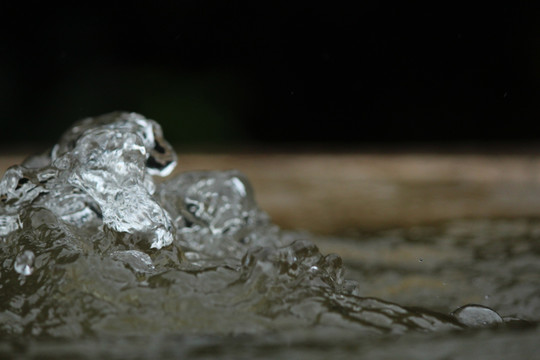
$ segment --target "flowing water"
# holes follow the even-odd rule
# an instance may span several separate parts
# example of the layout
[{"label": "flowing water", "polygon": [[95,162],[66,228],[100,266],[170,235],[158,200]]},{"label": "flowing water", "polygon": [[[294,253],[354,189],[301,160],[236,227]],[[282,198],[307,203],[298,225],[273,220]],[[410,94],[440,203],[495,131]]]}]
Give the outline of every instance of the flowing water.
[{"label": "flowing water", "polygon": [[[152,176],[168,176],[176,164],[175,152],[165,140],[158,124],[137,114],[115,113],[80,121],[70,128],[51,150],[8,169],[0,183],[0,336],[0,356],[26,358],[128,358],[207,357],[232,358],[270,357],[327,358],[331,356],[363,354],[375,358],[447,358],[471,355],[476,358],[525,356],[536,347],[540,303],[540,221],[533,219],[476,219],[456,221],[429,226],[331,238],[278,229],[257,205],[249,180],[238,171],[209,171],[187,172],[158,183]],[[344,258],[321,250],[316,246],[343,254]]]}]

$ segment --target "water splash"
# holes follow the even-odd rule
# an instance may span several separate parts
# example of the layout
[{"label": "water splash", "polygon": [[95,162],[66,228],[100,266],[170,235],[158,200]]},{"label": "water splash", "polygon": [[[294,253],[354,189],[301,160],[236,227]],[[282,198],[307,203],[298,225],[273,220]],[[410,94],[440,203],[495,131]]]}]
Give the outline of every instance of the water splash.
[{"label": "water splash", "polygon": [[279,230],[257,206],[249,180],[238,171],[204,171],[184,173],[159,184],[154,183],[152,176],[167,176],[176,164],[175,152],[163,137],[160,125],[135,113],[113,113],[80,121],[67,131],[50,151],[28,159],[21,165],[10,167],[0,182],[0,256],[2,287],[0,295],[0,331],[5,334],[49,335],[74,337],[90,334],[119,333],[123,334],[192,333],[228,334],[304,328],[347,329],[360,332],[397,333],[414,330],[460,329],[469,326],[488,326],[499,322],[495,312],[485,308],[462,308],[450,315],[404,307],[377,299],[359,297],[362,284],[345,279],[341,258],[332,254],[323,256],[308,235]]},{"label": "water splash", "polygon": [[113,113],[102,117],[85,119],[77,123],[65,133],[49,153],[27,159],[22,166],[10,167],[0,183],[0,194],[3,204],[0,213],[2,219],[0,234],[7,235],[15,229],[20,221],[19,214],[22,209],[42,207],[50,210],[64,221],[79,226],[99,223],[116,232],[147,238],[151,247],[156,248],[171,244],[173,240],[172,226],[168,215],[152,196],[155,189],[150,175],[168,175],[176,165],[176,156],[170,145],[163,139],[160,125],[137,114]]}]

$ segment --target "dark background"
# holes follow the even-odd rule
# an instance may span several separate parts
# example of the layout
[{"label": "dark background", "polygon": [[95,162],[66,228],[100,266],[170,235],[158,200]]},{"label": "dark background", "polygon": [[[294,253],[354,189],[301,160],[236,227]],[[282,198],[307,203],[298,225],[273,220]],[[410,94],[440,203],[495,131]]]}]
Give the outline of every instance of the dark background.
[{"label": "dark background", "polygon": [[540,22],[533,8],[516,4],[480,6],[455,2],[428,6],[371,1],[357,4],[241,1],[181,1],[126,3],[111,2],[101,6],[94,2],[77,2],[72,6],[54,7],[47,1],[40,5],[5,1],[0,6],[0,104],[1,144],[52,143],[73,120],[117,110],[139,112],[161,123],[168,139],[174,144],[187,147],[312,146],[337,147],[341,146],[360,147],[369,144],[447,144],[508,141],[533,143],[540,139]]}]

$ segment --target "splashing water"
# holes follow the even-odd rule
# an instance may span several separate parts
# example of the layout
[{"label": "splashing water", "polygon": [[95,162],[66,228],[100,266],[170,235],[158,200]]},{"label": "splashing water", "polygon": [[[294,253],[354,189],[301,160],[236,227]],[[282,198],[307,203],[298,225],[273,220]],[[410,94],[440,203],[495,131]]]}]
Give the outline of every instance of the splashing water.
[{"label": "splashing water", "polygon": [[74,124],[48,153],[28,158],[22,165],[9,168],[0,182],[0,237],[1,255],[0,332],[5,335],[45,335],[75,338],[92,334],[252,334],[303,329],[339,329],[356,333],[402,333],[414,330],[428,331],[500,325],[505,322],[494,310],[476,305],[464,306],[450,314],[411,308],[361,295],[362,283],[345,279],[342,259],[336,255],[322,255],[309,235],[279,230],[257,206],[249,180],[238,171],[203,171],[183,173],[161,183],[154,183],[152,176],[168,176],[176,164],[176,156],[157,123],[135,113],[114,113],[87,119]]}]

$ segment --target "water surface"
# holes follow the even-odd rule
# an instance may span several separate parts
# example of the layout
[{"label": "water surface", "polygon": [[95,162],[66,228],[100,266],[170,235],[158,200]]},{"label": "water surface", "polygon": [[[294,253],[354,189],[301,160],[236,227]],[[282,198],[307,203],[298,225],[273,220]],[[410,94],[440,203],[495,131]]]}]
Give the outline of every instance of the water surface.
[{"label": "water surface", "polygon": [[[286,357],[314,358],[361,353],[375,357],[418,356],[415,349],[426,347],[433,358],[463,355],[463,346],[492,358],[494,352],[526,355],[535,336],[540,303],[539,254],[540,221],[536,219],[474,219],[450,221],[429,226],[351,234],[335,238],[279,229],[258,205],[248,178],[237,170],[185,172],[159,183],[152,177],[169,175],[176,164],[176,155],[165,139],[158,124],[135,113],[115,113],[83,120],[67,130],[53,149],[9,169],[0,182],[0,219],[1,255],[0,332],[3,338],[0,349],[8,357],[35,358],[48,354],[52,357],[92,358],[219,357]],[[518,342],[518,347],[502,345]]]}]

